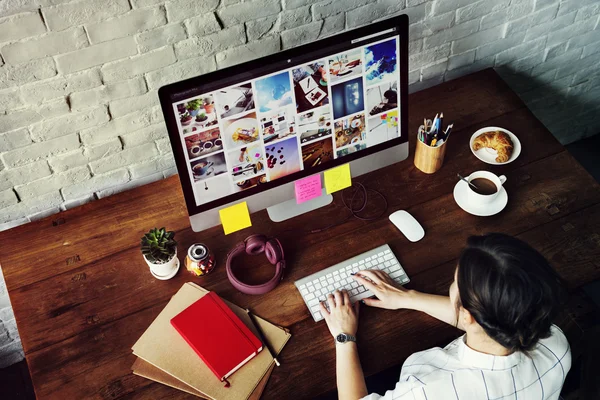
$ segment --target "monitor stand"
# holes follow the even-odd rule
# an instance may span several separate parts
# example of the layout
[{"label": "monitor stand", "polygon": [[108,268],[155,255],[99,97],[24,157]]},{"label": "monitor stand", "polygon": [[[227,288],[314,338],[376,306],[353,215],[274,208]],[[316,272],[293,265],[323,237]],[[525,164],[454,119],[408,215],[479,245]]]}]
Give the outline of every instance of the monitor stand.
[{"label": "monitor stand", "polygon": [[322,196],[313,199],[297,205],[297,203],[295,198],[275,205],[267,208],[267,212],[271,220],[275,222],[280,222],[328,205],[333,202],[333,197],[331,194],[327,194],[324,187],[322,190]]}]

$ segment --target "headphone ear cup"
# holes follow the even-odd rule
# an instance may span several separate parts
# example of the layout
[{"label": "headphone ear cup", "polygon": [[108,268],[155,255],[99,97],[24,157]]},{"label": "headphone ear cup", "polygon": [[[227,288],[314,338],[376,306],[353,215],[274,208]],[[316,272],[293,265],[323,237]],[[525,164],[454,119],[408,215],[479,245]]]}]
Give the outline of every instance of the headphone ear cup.
[{"label": "headphone ear cup", "polygon": [[267,258],[271,263],[271,264],[275,265],[284,259],[283,249],[278,239],[271,239],[266,243],[265,248],[265,254]]},{"label": "headphone ear cup", "polygon": [[265,235],[259,234],[255,234],[257,235],[252,235],[245,239],[246,253],[249,255],[257,255],[265,251],[265,247],[267,239]]}]

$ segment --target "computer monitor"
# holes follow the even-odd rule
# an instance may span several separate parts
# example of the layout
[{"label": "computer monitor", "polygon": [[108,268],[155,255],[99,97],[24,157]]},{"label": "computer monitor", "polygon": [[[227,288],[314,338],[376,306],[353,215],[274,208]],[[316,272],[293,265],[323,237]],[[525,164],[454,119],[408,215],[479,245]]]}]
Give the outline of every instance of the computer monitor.
[{"label": "computer monitor", "polygon": [[348,162],[353,177],[396,163],[408,157],[407,115],[408,37],[408,16],[402,15],[272,55],[159,88],[159,95],[193,231],[201,231],[220,223],[218,210],[245,200],[251,213],[266,208],[272,220],[281,221],[330,203],[333,198],[328,194],[298,205],[295,199],[294,182]]}]

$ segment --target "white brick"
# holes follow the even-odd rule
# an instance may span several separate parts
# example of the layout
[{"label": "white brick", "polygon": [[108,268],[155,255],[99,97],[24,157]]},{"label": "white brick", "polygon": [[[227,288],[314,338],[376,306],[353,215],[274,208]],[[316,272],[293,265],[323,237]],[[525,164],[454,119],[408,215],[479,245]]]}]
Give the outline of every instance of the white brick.
[{"label": "white brick", "polygon": [[439,0],[435,2],[433,11],[435,15],[439,15],[446,12],[453,11],[471,4],[474,0],[465,0],[443,1],[439,1]]},{"label": "white brick", "polygon": [[263,18],[249,21],[245,23],[247,38],[251,41],[263,38],[266,34],[271,35],[276,34],[280,32],[279,23],[279,19],[277,15],[273,15]]},{"label": "white brick", "polygon": [[340,32],[344,30],[345,26],[345,16],[344,12],[339,14],[323,19],[323,23],[319,37],[320,38],[326,37]]},{"label": "white brick", "polygon": [[60,212],[61,211],[60,206],[56,206],[54,207],[28,215],[28,218],[32,221],[40,220],[52,215],[54,215]]},{"label": "white brick", "polygon": [[564,42],[568,40],[572,37],[584,34],[594,29],[597,23],[598,19],[596,18],[592,18],[576,23],[561,29],[554,30],[548,34],[548,38],[547,45],[549,46]]},{"label": "white brick", "polygon": [[310,5],[316,2],[314,1],[316,0],[283,0],[284,8],[287,9],[292,9],[301,7],[306,5]]},{"label": "white brick", "polygon": [[[565,63],[558,69],[556,79],[568,76],[584,69],[600,64],[600,54],[596,53],[571,63]],[[574,49],[574,55],[578,54],[578,50],[582,49]],[[552,60],[547,62],[549,63],[557,59]],[[566,54],[571,52],[569,50]]]},{"label": "white brick", "polygon": [[462,39],[457,40],[452,43],[452,54],[458,54],[474,49],[478,47],[483,43],[488,43],[497,40],[501,38],[503,33],[501,29],[497,28],[493,28],[488,30],[478,32]]},{"label": "white brick", "polygon": [[95,175],[91,178],[79,184],[65,187],[60,190],[65,200],[71,200],[83,197],[91,193],[115,186],[122,185],[129,181],[129,173],[125,168],[100,175]]},{"label": "white brick", "polygon": [[437,62],[447,58],[450,52],[451,44],[446,44],[439,47],[432,49],[427,50],[420,53],[409,55],[409,70],[412,70],[420,68],[425,65],[429,65]]},{"label": "white brick", "polygon": [[316,40],[319,34],[323,22],[322,20],[316,22],[282,32],[281,34],[283,49],[287,49],[298,46],[305,43],[311,42]]},{"label": "white brick", "polygon": [[346,23],[348,28],[352,28],[364,25],[374,21],[380,18],[397,12],[405,8],[405,3],[397,0],[382,0],[381,2],[373,3],[347,11],[346,14]]},{"label": "white brick", "polygon": [[165,10],[161,7],[158,8],[133,10],[127,13],[111,19],[94,24],[91,24],[86,27],[91,43],[97,43],[111,40],[122,37],[129,36],[155,28],[160,26],[166,24]]},{"label": "white brick", "polygon": [[96,70],[90,70],[66,76],[61,76],[25,85],[21,87],[22,95],[23,99],[30,104],[39,104],[45,101],[60,97],[64,97],[73,92],[89,89],[101,85],[100,73]]},{"label": "white brick", "polygon": [[312,18],[310,10],[310,6],[306,6],[290,10],[283,10],[279,15],[279,28],[282,30],[294,28],[311,22]]},{"label": "white brick", "polygon": [[479,31],[479,20],[471,20],[461,24],[455,25],[448,29],[443,30],[435,34],[424,39],[424,48],[427,49],[437,47],[443,44],[450,43],[455,40],[466,37],[478,31]]},{"label": "white brick", "polygon": [[216,70],[216,63],[214,57],[202,57],[201,57],[180,61],[171,66],[147,73],[146,77],[149,89],[157,89],[164,85],[204,74]]},{"label": "white brick", "polygon": [[313,5],[313,19],[318,20],[340,13],[344,13],[348,11],[356,8],[362,6],[371,2],[371,0],[348,0],[344,1],[323,1]]},{"label": "white brick", "polygon": [[138,110],[150,108],[159,105],[158,94],[154,91],[138,96],[111,101],[109,105],[110,112],[113,118],[117,118],[129,114]]},{"label": "white brick", "polygon": [[419,39],[419,40],[410,41],[409,44],[409,54],[414,54],[419,53],[423,51],[423,44],[424,40],[423,39]]},{"label": "white brick", "polygon": [[35,11],[38,7],[38,0],[4,0],[0,2],[0,15],[5,16],[16,14],[28,11]]},{"label": "white brick", "polygon": [[233,46],[237,46],[245,43],[246,39],[243,25],[238,25],[207,36],[200,37],[200,36],[190,38],[175,44],[175,50],[178,60],[182,60],[193,57],[200,56],[207,56],[227,49]]},{"label": "white brick", "polygon": [[48,161],[52,168],[56,172],[64,172],[72,168],[73,168],[85,165],[88,163],[88,159],[83,154],[83,148],[78,148],[78,149],[54,156],[49,158]]},{"label": "white brick", "polygon": [[221,30],[220,24],[219,24],[214,13],[205,13],[207,14],[198,15],[191,18],[185,20],[184,23],[188,33],[191,36],[201,36],[208,35]]},{"label": "white brick", "polygon": [[175,55],[171,46],[167,46],[154,51],[137,56],[130,59],[119,61],[104,65],[101,69],[105,82],[128,79],[147,72],[161,68],[176,62]]},{"label": "white brick", "polygon": [[439,77],[443,78],[445,72],[447,68],[448,63],[446,60],[441,62],[422,69],[421,78],[422,82],[430,79],[434,79]]},{"label": "white brick", "polygon": [[105,1],[99,4],[97,0],[84,0],[76,2],[64,4],[52,7],[42,8],[42,12],[49,28],[55,31],[62,30],[72,26],[82,25],[104,20],[117,15],[122,14],[131,9],[127,0],[117,0]]},{"label": "white brick", "polygon": [[279,0],[260,0],[248,1],[248,0],[243,3],[228,7],[222,8],[217,10],[218,15],[225,27],[228,27],[244,23],[249,20],[261,18],[269,15],[278,14],[281,10],[281,4]]},{"label": "white brick", "polygon": [[510,4],[510,0],[501,0],[497,1],[491,0],[485,1],[476,1],[471,4],[469,4],[456,10],[456,22],[459,23],[479,18],[485,15],[501,9],[506,8]]},{"label": "white brick", "polygon": [[62,74],[78,71],[137,54],[137,44],[132,36],[123,38],[97,44],[91,46],[77,51],[61,55],[56,58],[58,69]]},{"label": "white brick", "polygon": [[[545,57],[545,51],[540,51],[526,57],[514,60],[514,58],[519,57],[518,55],[511,57],[504,58],[503,53],[499,54],[496,58],[496,65],[498,66],[506,64],[507,67],[514,71],[527,71],[533,68],[533,67],[542,63]],[[543,42],[544,38],[541,39]]]},{"label": "white brick", "polygon": [[164,3],[166,1],[164,0],[132,0],[131,2],[134,8],[139,8],[151,6]]},{"label": "white brick", "polygon": [[[423,27],[423,36],[429,36],[439,32],[447,30],[454,26],[455,22],[455,12],[449,12],[441,15],[431,16],[425,20],[418,24]],[[417,24],[411,21],[411,25],[417,25]],[[411,40],[414,40],[415,38],[410,37]]]},{"label": "white brick", "polygon": [[558,15],[563,15],[568,13],[572,11],[578,10],[583,7],[592,4],[596,4],[598,0],[562,0],[559,8]]},{"label": "white brick", "polygon": [[554,46],[548,47],[546,49],[546,60],[549,60],[556,57],[561,55],[562,54],[567,50],[567,42],[563,42],[563,43]]},{"label": "white brick", "polygon": [[585,46],[583,49],[582,57],[586,57],[586,56],[600,52],[600,42],[598,42]]},{"label": "white brick", "polygon": [[98,191],[96,194],[98,197],[100,199],[138,187],[147,184],[160,180],[163,176],[162,174],[158,173],[139,179],[133,180],[124,184],[116,185],[103,190]]},{"label": "white brick", "polygon": [[558,17],[545,23],[539,24],[534,27],[527,29],[527,33],[524,40],[525,41],[533,40],[548,34],[550,32],[556,31],[562,28],[571,26],[574,21],[577,12],[574,12],[569,14]]},{"label": "white brick", "polygon": [[1,49],[4,60],[11,64],[16,64],[32,60],[60,54],[84,48],[88,43],[87,37],[84,31],[80,26],[66,31],[54,33],[49,33],[39,37],[6,45]]},{"label": "white brick", "polygon": [[568,49],[578,48],[579,47],[583,47],[589,44],[600,42],[600,30],[594,30],[571,38],[568,42]]},{"label": "white brick", "polygon": [[254,42],[237,47],[231,48],[223,52],[215,54],[218,68],[222,68],[241,63],[278,52],[280,49],[280,41],[278,37],[274,37]]},{"label": "white brick", "polygon": [[23,360],[24,356],[24,353],[20,342],[13,342],[7,346],[0,349],[0,352],[4,354],[0,362],[0,368],[4,368],[14,364]]},{"label": "white brick", "polygon": [[17,203],[18,203],[18,200],[15,193],[12,189],[7,189],[9,190],[0,191],[0,209],[3,208],[8,207]]},{"label": "white brick", "polygon": [[0,172],[0,191],[8,189],[18,185],[21,185],[50,175],[51,173],[48,163],[44,160],[42,160],[20,167],[8,169]]},{"label": "white brick", "polygon": [[88,129],[81,131],[81,140],[86,145],[100,143],[124,134],[130,133],[156,123],[162,120],[162,114],[159,107],[154,108],[133,113],[120,118],[116,118],[101,126]]},{"label": "white brick", "polygon": [[24,103],[21,97],[20,91],[16,88],[10,89],[0,90],[0,111],[11,110],[23,107]]},{"label": "white brick", "polygon": [[84,196],[80,198],[69,200],[64,202],[60,207],[63,211],[78,207],[94,200],[95,200],[95,198],[93,194],[89,194],[91,195]]},{"label": "white brick", "polygon": [[522,18],[517,19],[508,23],[506,33],[507,37],[519,32],[526,31],[527,29],[552,20],[554,19],[558,10],[558,2],[552,6],[533,13]]},{"label": "white brick", "polygon": [[136,179],[161,172],[173,167],[175,165],[173,157],[171,154],[167,154],[150,161],[133,165],[129,168],[131,173],[132,179]]},{"label": "white brick", "polygon": [[[161,154],[170,154],[172,159],[173,158],[172,153],[172,148],[170,140],[168,137],[166,137],[160,139],[156,141],[156,144],[158,149]],[[174,164],[174,158],[173,160],[173,166]]]},{"label": "white brick", "polygon": [[33,12],[31,13],[23,14],[7,19],[0,23],[0,42],[5,42],[18,40],[39,35],[45,32],[46,30],[45,26],[38,12]]},{"label": "white brick", "polygon": [[57,74],[53,59],[49,57],[42,59],[34,60],[26,63],[16,64],[18,65],[6,64],[0,66],[0,89],[17,86],[37,80],[41,80],[53,77]]},{"label": "white brick", "polygon": [[580,8],[577,12],[576,19],[575,17],[575,22],[579,22],[587,19],[598,14],[600,14],[600,3],[598,3],[586,7]]},{"label": "white brick", "polygon": [[128,80],[111,83],[107,83],[106,85],[89,90],[70,94],[69,98],[72,110],[76,111],[106,103],[111,100],[116,100],[128,97],[137,96],[146,93],[146,85],[143,77],[138,77]]},{"label": "white brick", "polygon": [[77,168],[70,169],[63,173],[56,173],[47,177],[37,180],[35,180],[22,186],[18,186],[15,188],[21,200],[24,201],[38,197],[51,192],[57,191],[63,187],[80,183],[89,179],[90,177],[90,172],[86,165]]},{"label": "white brick", "polygon": [[131,148],[125,149],[122,151],[107,157],[91,162],[90,165],[94,174],[101,174],[121,167],[125,167],[154,157],[159,153],[154,143],[148,143],[143,145]]},{"label": "white brick", "polygon": [[142,144],[153,142],[159,139],[168,138],[168,134],[165,127],[164,123],[158,123],[131,133],[126,134],[120,136],[124,144],[124,148],[128,148],[138,146]]},{"label": "white brick", "polygon": [[7,166],[11,167],[20,166],[33,162],[51,155],[53,155],[76,149],[80,144],[78,134],[71,134],[41,143],[37,143],[4,153],[0,155]]},{"label": "white brick", "polygon": [[556,4],[560,2],[560,0],[536,0],[535,9],[535,11],[537,11],[550,6]]},{"label": "white brick", "polygon": [[463,67],[470,64],[474,62],[475,58],[475,54],[476,50],[472,50],[472,51],[464,53],[460,55],[455,56],[451,56],[448,61],[448,70],[452,70],[458,68]]},{"label": "white brick", "polygon": [[560,67],[566,63],[570,63],[575,61],[579,59],[583,49],[573,49],[551,60],[546,61],[533,69],[532,74],[533,76],[537,76]]},{"label": "white brick", "polygon": [[48,101],[43,103],[40,107],[35,110],[40,114],[45,119],[53,118],[64,115],[70,112],[69,105],[64,98],[60,98]]},{"label": "white brick", "polygon": [[533,11],[534,4],[532,0],[526,0],[519,3],[513,4],[509,7],[505,7],[496,11],[483,16],[481,20],[481,29],[483,30],[492,28],[505,23],[506,22],[530,13]]},{"label": "white brick", "polygon": [[137,40],[139,51],[143,53],[171,44],[184,40],[187,36],[184,27],[180,24],[171,24],[146,32],[142,33],[137,36]]},{"label": "white brick", "polygon": [[34,141],[39,142],[51,139],[84,129],[89,128],[103,124],[109,120],[109,116],[105,107],[101,106],[90,110],[77,113],[70,113],[56,118],[46,119],[38,123],[31,126],[31,135]]},{"label": "white brick", "polygon": [[[408,7],[402,10],[399,10],[389,16],[396,16],[401,14],[405,14],[409,17],[409,21],[412,23],[422,22],[426,20],[428,16],[432,14],[432,2],[428,2],[412,7]],[[383,20],[388,18],[388,16],[384,16],[377,21]]]},{"label": "white brick", "polygon": [[29,215],[55,207],[59,206],[63,200],[59,192],[55,191],[30,200],[20,202],[8,207],[0,209],[0,224],[28,216]]},{"label": "white brick", "polygon": [[27,129],[22,128],[20,129],[4,133],[0,133],[0,147],[1,151],[9,151],[21,147],[28,145],[32,142],[30,135]]},{"label": "white brick", "polygon": [[121,142],[118,138],[114,138],[106,142],[94,145],[89,145],[84,148],[83,154],[87,162],[101,159],[117,153],[122,150],[122,146]]},{"label": "white brick", "polygon": [[167,15],[169,22],[176,22],[181,21],[195,15],[202,15],[215,10],[220,1],[218,0],[204,0],[200,1],[196,0],[173,0],[175,1],[170,1],[165,4],[167,12]]},{"label": "white brick", "polygon": [[163,172],[163,174],[164,178],[168,178],[170,177],[178,174],[177,168],[173,167],[174,168],[169,168],[169,169]]},{"label": "white brick", "polygon": [[521,33],[515,35],[507,38],[497,40],[490,43],[477,48],[476,51],[476,60],[487,58],[487,57],[497,55],[497,54],[508,50],[517,46],[522,43],[525,33],[521,32]]},{"label": "white brick", "polygon": [[36,113],[30,109],[16,111],[6,114],[0,114],[0,132],[5,132],[13,130],[30,125],[41,120],[42,116]]}]

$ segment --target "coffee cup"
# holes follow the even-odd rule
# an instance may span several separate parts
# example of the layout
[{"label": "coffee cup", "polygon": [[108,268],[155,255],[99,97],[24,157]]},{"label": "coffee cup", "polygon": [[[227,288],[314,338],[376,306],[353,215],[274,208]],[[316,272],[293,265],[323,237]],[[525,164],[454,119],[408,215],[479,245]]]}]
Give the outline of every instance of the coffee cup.
[{"label": "coffee cup", "polygon": [[207,173],[210,168],[214,163],[212,162],[207,162],[203,161],[203,162],[197,164],[192,168],[196,176],[201,176]]},{"label": "coffee cup", "polygon": [[475,171],[466,179],[479,189],[475,189],[472,185],[467,185],[469,192],[468,198],[470,203],[480,205],[489,204],[495,200],[507,179],[504,175],[498,176],[488,171]]}]

